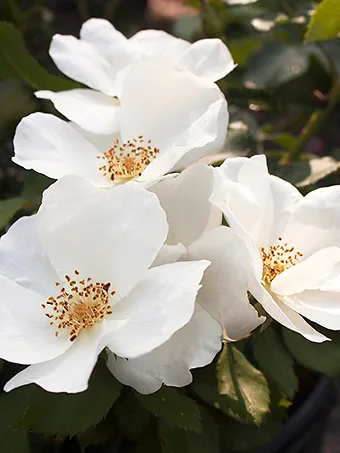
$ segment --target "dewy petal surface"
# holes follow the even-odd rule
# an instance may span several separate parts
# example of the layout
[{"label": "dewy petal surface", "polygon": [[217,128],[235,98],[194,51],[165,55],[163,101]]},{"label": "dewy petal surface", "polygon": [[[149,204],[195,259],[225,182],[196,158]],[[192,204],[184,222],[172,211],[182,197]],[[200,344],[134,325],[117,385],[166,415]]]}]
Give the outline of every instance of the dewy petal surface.
[{"label": "dewy petal surface", "polygon": [[86,390],[88,385],[88,381],[95,365],[99,354],[105,346],[102,333],[101,325],[97,324],[87,331],[82,332],[76,342],[62,355],[52,360],[42,363],[31,365],[16,375],[5,385],[4,390],[8,392],[18,387],[32,383],[35,383],[50,392],[57,392],[78,393]]},{"label": "dewy petal surface", "polygon": [[23,217],[13,224],[9,230],[0,238],[0,275],[5,277],[22,286],[45,297],[49,297],[51,290],[58,279],[58,276],[50,263],[40,242],[37,229],[37,215],[29,217]]},{"label": "dewy petal surface", "polygon": [[68,119],[75,122],[84,129],[96,134],[112,134],[116,133],[119,127],[119,99],[111,98],[97,91],[86,89],[74,89],[72,90],[58,92],[48,91],[39,91],[35,93],[36,97],[43,99],[48,99],[52,101],[56,109]]},{"label": "dewy petal surface", "polygon": [[[0,320],[0,354],[1,358],[13,362],[23,364],[37,363],[52,359],[58,356],[68,349],[70,343],[65,336],[56,337],[54,329],[50,327],[49,320],[45,317],[43,308],[40,306],[47,300],[44,296],[27,289],[8,279],[0,275],[0,309],[1,313]],[[53,286],[50,291],[54,291]]]},{"label": "dewy petal surface", "polygon": [[105,190],[96,188],[84,179],[77,177],[65,177],[57,182],[44,193],[42,206],[38,214],[41,222],[40,234],[51,262],[61,277],[77,269],[85,277],[91,277],[94,281],[109,282],[120,297],[125,296],[145,273],[154,260],[167,235],[168,228],[165,215],[156,196],[135,185],[126,185]]},{"label": "dewy petal surface", "polygon": [[15,156],[13,157],[13,161],[27,169],[33,169],[38,172],[50,177],[56,179],[69,174],[79,175],[90,180],[95,184],[101,186],[108,186],[109,182],[98,169],[100,165],[97,157],[99,153],[92,143],[88,141],[70,124],[50,114],[38,113],[34,113],[21,120],[16,130],[14,141]]},{"label": "dewy petal surface", "polygon": [[201,79],[184,70],[180,70],[166,63],[150,62],[140,64],[130,68],[126,73],[121,96],[121,134],[123,141],[131,140],[142,135],[145,140],[151,140],[152,146],[160,149],[159,155],[145,168],[140,180],[156,178],[170,171],[183,156],[190,151],[197,149],[204,154],[206,150],[211,151],[211,147],[218,147],[224,140],[228,122],[228,115],[227,106],[224,96],[215,84]]},{"label": "dewy petal surface", "polygon": [[246,336],[253,330],[265,321],[265,317],[259,317],[256,311],[249,302],[247,294],[248,284],[247,253],[242,241],[230,228],[222,226],[206,233],[188,248],[188,258],[194,260],[205,258],[210,260],[211,264],[205,272],[197,299],[200,304],[221,324],[225,337],[234,341],[238,340]]},{"label": "dewy petal surface", "polygon": [[119,381],[132,387],[142,394],[148,394],[157,391],[163,384],[178,387],[186,386],[192,382],[191,369],[204,366],[210,363],[221,348],[221,339],[222,331],[220,325],[197,303],[195,311],[188,324],[178,331],[165,343],[151,352],[135,359],[129,359],[115,358],[113,354],[109,355],[107,364],[109,369]]},{"label": "dewy petal surface", "polygon": [[219,39],[202,39],[192,44],[184,53],[179,60],[180,63],[196,75],[212,81],[216,81],[222,78],[232,71],[236,66],[230,53],[226,45]]},{"label": "dewy petal surface", "polygon": [[49,51],[51,57],[59,70],[69,77],[90,87],[111,96],[115,96],[114,80],[112,76],[112,69],[108,61],[103,58],[92,45],[87,42],[78,39],[72,36],[64,36],[57,34],[53,36]]},{"label": "dewy petal surface", "polygon": [[[112,323],[114,330],[107,344],[110,350],[117,355],[124,358],[135,358],[151,351],[167,341],[174,333],[188,323],[193,314],[196,297],[204,271],[209,265],[209,261],[202,260],[200,261],[182,262],[174,263],[152,268],[148,272],[145,278],[141,280],[123,300],[115,305],[113,314],[107,324]],[[116,330],[116,323],[121,321],[121,328]]]},{"label": "dewy petal surface", "polygon": [[197,164],[185,170],[175,178],[167,179],[160,182],[152,187],[151,191],[157,195],[163,208],[166,212],[169,225],[169,230],[167,240],[167,244],[174,245],[181,243],[187,246],[199,238],[205,231],[221,224],[221,213],[209,200],[213,187],[214,179],[212,169],[208,166],[204,164]]}]

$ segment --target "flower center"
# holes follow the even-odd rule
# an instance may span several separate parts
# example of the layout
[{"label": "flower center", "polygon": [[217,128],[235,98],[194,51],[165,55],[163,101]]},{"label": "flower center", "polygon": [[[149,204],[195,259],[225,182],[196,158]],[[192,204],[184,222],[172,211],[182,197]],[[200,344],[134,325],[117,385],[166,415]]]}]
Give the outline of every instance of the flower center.
[{"label": "flower center", "polygon": [[[42,308],[46,311],[45,316],[50,319],[50,325],[56,325],[57,329],[54,335],[58,336],[61,329],[68,329],[71,343],[75,340],[79,334],[81,330],[93,326],[96,322],[101,321],[107,316],[112,314],[112,309],[109,300],[109,293],[110,283],[99,283],[101,282],[92,283],[92,278],[78,280],[79,271],[74,270],[75,278],[73,279],[68,275],[64,275],[68,285],[68,290],[63,287],[60,288],[60,293],[55,297],[52,296],[48,298],[45,304],[42,304]],[[111,290],[110,295],[113,296],[117,293]],[[60,282],[56,282],[57,287],[61,286]]]},{"label": "flower center", "polygon": [[279,236],[277,245],[270,246],[267,252],[262,246],[261,251],[263,266],[262,280],[265,285],[270,285],[274,278],[289,268],[293,266],[298,263],[303,255],[300,251],[296,251],[294,247],[289,247],[287,243],[282,244],[282,238]]},{"label": "flower center", "polygon": [[142,135],[136,139],[130,140],[125,143],[121,144],[117,137],[114,144],[115,145],[102,155],[96,157],[99,159],[105,159],[105,164],[98,169],[113,182],[120,183],[140,176],[144,170],[152,161],[156,157],[160,150],[157,148],[151,146],[151,140],[149,140],[145,143]]}]

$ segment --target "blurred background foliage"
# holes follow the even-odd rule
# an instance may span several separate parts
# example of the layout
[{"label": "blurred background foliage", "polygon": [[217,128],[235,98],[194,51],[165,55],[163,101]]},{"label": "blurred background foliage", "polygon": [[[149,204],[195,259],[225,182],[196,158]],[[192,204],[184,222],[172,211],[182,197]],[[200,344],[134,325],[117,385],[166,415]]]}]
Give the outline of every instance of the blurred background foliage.
[{"label": "blurred background foliage", "polygon": [[339,109],[340,77],[340,40],[338,36],[340,25],[340,2],[336,0],[325,0],[313,14],[319,2],[303,0],[62,0],[5,0],[0,6],[0,75],[3,79],[0,84],[0,229],[5,229],[9,222],[25,212],[34,212],[40,200],[42,190],[50,183],[48,179],[33,172],[25,172],[10,161],[13,152],[12,141],[16,126],[23,116],[38,110],[57,114],[49,102],[38,100],[33,95],[34,90],[47,88],[57,91],[71,88],[80,85],[59,74],[48,54],[51,37],[56,33],[77,35],[83,21],[91,17],[101,17],[109,20],[128,37],[144,28],[161,28],[179,37],[192,41],[205,37],[219,37],[227,44],[238,66],[232,73],[219,83],[229,102],[231,115],[230,128],[225,149],[208,161],[221,160],[227,156],[266,153],[269,159],[270,171],[298,185],[303,193],[320,185],[339,183],[340,137]]}]

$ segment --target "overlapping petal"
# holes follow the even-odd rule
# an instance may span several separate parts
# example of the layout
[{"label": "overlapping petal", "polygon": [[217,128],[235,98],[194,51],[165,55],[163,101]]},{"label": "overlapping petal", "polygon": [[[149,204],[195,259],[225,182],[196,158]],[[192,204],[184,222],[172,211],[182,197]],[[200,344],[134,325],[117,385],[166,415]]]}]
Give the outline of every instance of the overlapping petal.
[{"label": "overlapping petal", "polygon": [[107,364],[109,369],[119,381],[132,387],[142,394],[152,393],[158,390],[162,384],[178,387],[186,386],[192,382],[191,369],[204,366],[210,363],[221,348],[221,339],[222,331],[220,325],[197,303],[195,311],[188,324],[178,331],[165,343],[151,352],[135,359],[128,360],[116,357],[112,354],[109,355]]}]

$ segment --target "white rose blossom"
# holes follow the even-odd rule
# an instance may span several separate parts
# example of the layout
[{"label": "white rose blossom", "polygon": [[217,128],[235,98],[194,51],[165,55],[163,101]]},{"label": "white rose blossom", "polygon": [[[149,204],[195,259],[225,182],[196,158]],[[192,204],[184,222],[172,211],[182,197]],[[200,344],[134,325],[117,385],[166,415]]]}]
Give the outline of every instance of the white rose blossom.
[{"label": "white rose blossom", "polygon": [[99,135],[88,132],[71,122],[66,122],[50,114],[34,113],[22,119],[17,128],[14,140],[15,155],[12,160],[27,169],[31,169],[56,179],[69,174],[79,175],[91,181],[94,185],[103,187],[121,183],[134,179],[143,182],[153,181],[176,168],[181,168],[222,147],[225,139],[229,118],[226,100],[217,86],[213,83],[197,77],[185,70],[181,71],[171,66],[151,62],[137,65],[128,69],[122,88],[119,126],[113,135]]},{"label": "white rose blossom", "polygon": [[195,312],[189,323],[176,333],[165,343],[148,354],[128,361],[109,355],[108,366],[112,373],[122,382],[135,388],[142,393],[151,393],[159,389],[162,384],[179,387],[190,384],[192,380],[191,369],[205,366],[212,361],[221,348],[222,335],[227,341],[235,341],[246,336],[264,321],[265,317],[259,317],[255,309],[250,305],[247,295],[247,274],[244,264],[246,257],[242,242],[238,236],[229,228],[221,225],[221,212],[209,202],[214,180],[212,169],[204,164],[197,164],[185,170],[175,178],[163,180],[150,189],[156,193],[167,215],[169,230],[166,243],[162,248],[153,265],[184,260],[196,260],[207,259],[211,262],[202,279],[202,286],[198,293]]},{"label": "white rose blossom", "polygon": [[[229,50],[220,39],[203,39],[192,44],[160,30],[143,30],[128,39],[107,21],[102,19],[91,19],[83,24],[80,33],[80,40],[72,36],[55,35],[52,40],[50,48],[50,55],[59,69],[69,77],[88,86],[93,89],[76,89],[55,93],[51,91],[40,91],[36,93],[37,97],[51,100],[59,111],[68,118],[87,130],[99,134],[109,134],[115,132],[118,119],[119,107],[119,102],[114,96],[121,98],[121,84],[128,67],[139,62],[156,61],[160,64],[166,63],[188,71],[204,80],[213,82],[219,80],[231,71],[235,66]],[[158,78],[150,69],[149,78],[154,79]]]},{"label": "white rose blossom", "polygon": [[284,326],[299,333],[311,341],[322,342],[328,339],[306,322],[304,317],[331,330],[340,330],[340,186],[328,187],[315,190],[303,197],[293,185],[268,173],[265,155],[249,158],[235,158],[226,160],[220,168],[215,169],[216,186],[211,201],[223,211],[229,224],[243,239],[248,254],[249,290],[271,316]]},{"label": "white rose blossom", "polygon": [[110,190],[98,189],[80,177],[65,177],[45,191],[41,208],[36,215],[19,219],[0,240],[0,304],[1,308],[0,349],[2,358],[17,363],[30,365],[11,379],[5,386],[6,391],[31,383],[36,383],[48,391],[76,393],[85,390],[99,354],[106,347],[120,358],[131,359],[149,352],[168,340],[175,332],[189,322],[194,312],[195,299],[203,273],[210,261],[204,260],[168,264],[149,269],[167,236],[168,228],[165,215],[155,195],[137,186],[127,185]]}]

